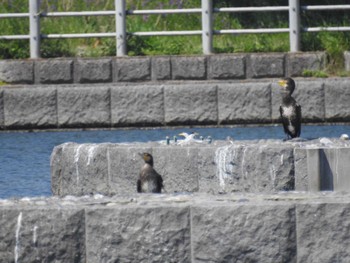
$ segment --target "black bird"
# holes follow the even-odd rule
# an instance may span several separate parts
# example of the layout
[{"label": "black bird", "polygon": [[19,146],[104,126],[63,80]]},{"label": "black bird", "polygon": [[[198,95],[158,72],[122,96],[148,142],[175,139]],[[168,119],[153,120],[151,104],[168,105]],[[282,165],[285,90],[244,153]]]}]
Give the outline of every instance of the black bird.
[{"label": "black bird", "polygon": [[147,153],[139,153],[139,155],[144,159],[145,163],[142,168],[140,173],[139,178],[137,181],[137,192],[142,193],[161,193],[161,191],[163,187],[163,180],[160,174],[159,174],[154,170],[153,165],[153,158],[151,154]]},{"label": "black bird", "polygon": [[280,80],[279,79],[278,83],[282,88],[282,103],[280,106],[280,113],[284,129],[285,134],[287,135],[287,139],[299,137],[301,130],[301,107],[295,100],[295,99],[291,96],[295,88],[295,81],[291,78],[284,78]]}]

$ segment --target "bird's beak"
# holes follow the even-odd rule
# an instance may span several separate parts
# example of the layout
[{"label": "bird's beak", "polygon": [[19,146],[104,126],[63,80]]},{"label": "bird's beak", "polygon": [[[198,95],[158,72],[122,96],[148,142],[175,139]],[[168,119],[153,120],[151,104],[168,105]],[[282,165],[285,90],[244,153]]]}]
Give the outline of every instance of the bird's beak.
[{"label": "bird's beak", "polygon": [[279,80],[278,82],[279,86],[284,87],[286,86],[286,80]]},{"label": "bird's beak", "polygon": [[143,153],[139,153],[137,154],[143,158]]},{"label": "bird's beak", "polygon": [[179,133],[181,134],[177,134],[180,136],[185,136],[184,133]]}]

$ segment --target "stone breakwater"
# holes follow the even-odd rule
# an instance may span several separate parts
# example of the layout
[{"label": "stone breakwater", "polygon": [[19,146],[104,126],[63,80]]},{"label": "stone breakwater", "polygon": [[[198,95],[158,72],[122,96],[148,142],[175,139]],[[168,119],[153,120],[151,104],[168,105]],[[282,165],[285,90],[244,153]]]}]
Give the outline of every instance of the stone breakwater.
[{"label": "stone breakwater", "polygon": [[[169,127],[179,125],[219,125],[242,124],[269,124],[279,122],[279,106],[281,102],[280,88],[274,79],[244,81],[240,80],[224,81],[183,81],[151,83],[126,83],[47,85],[17,85],[0,87],[0,128],[6,130],[19,129],[85,128],[141,127]],[[303,123],[342,122],[350,122],[350,78],[312,79],[296,78],[297,87],[294,96],[302,108]]]},{"label": "stone breakwater", "polygon": [[166,193],[185,192],[224,193],[228,192],[273,193],[286,190],[311,191],[330,190],[339,191],[348,190],[350,186],[348,178],[349,174],[350,142],[339,139],[322,138],[313,140],[295,140],[284,142],[280,140],[230,141],[196,142],[188,144],[174,144],[166,145],[165,141],[145,143],[115,144],[110,143],[96,144],[86,144],[66,143],[55,147],[51,157],[51,181],[53,194],[58,196],[96,194],[110,195],[134,193],[136,189],[136,182],[143,162],[138,155],[139,152],[150,152],[154,158],[154,167],[163,177]]},{"label": "stone breakwater", "polygon": [[237,194],[212,195],[206,194],[163,194],[157,195],[139,194],[119,195],[111,197],[104,197],[100,195],[77,197],[68,196],[64,198],[53,197],[48,199],[40,198],[13,200],[0,200],[0,262],[186,262],[325,262],[349,262],[350,229],[350,196],[346,194],[340,195],[328,192],[315,194],[307,193],[285,192],[277,195]]}]

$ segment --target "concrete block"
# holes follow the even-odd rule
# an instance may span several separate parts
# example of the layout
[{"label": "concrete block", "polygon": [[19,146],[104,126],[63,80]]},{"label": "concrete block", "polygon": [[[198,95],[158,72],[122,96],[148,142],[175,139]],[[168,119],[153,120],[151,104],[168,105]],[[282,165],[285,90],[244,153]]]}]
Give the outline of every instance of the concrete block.
[{"label": "concrete block", "polygon": [[228,144],[222,141],[216,141],[211,144],[203,143],[198,143],[187,145],[163,145],[158,142],[134,144],[65,144],[55,147],[51,157],[52,191],[54,195],[79,195],[99,193],[106,195],[136,193],[136,184],[143,162],[138,153],[148,152],[154,156],[154,168],[163,178],[165,188],[163,192],[169,193],[180,192],[207,192],[211,193],[228,192],[246,192],[263,193],[287,190],[294,190],[294,170],[293,145],[280,143],[265,144],[257,141]]},{"label": "concrete block", "polygon": [[350,164],[348,161],[350,157],[350,148],[333,148],[329,149],[325,148],[323,149],[306,149],[307,159],[307,167],[309,182],[309,191],[348,191],[350,187],[349,177],[348,177],[350,169]]},{"label": "concrete block", "polygon": [[4,91],[0,89],[0,129],[4,129],[5,128],[4,123]]},{"label": "concrete block", "polygon": [[108,151],[106,146],[102,144],[85,144],[65,143],[54,148],[51,157],[51,181],[52,193],[59,196],[72,195],[82,195],[99,193],[109,195],[109,176],[108,155]]},{"label": "concrete block", "polygon": [[74,70],[76,82],[83,83],[93,83],[112,82],[112,60],[107,58],[105,59],[80,59],[76,60],[74,66]]},{"label": "concrete block", "polygon": [[0,208],[0,219],[1,223],[0,240],[0,262],[85,262],[86,258],[85,247],[85,218],[83,210],[74,208],[50,208],[46,206],[33,208],[29,207],[24,208],[10,207],[5,207]]},{"label": "concrete block", "polygon": [[132,58],[117,58],[116,61],[116,77],[117,81],[146,81],[151,80],[151,58],[147,57],[134,57]]},{"label": "concrete block", "polygon": [[329,80],[325,81],[325,110],[326,120],[335,122],[339,121],[342,122],[350,120],[350,82],[346,81],[335,79],[333,80]]},{"label": "concrete block", "polygon": [[153,149],[153,153],[154,157],[157,162],[157,170],[163,177],[165,189],[164,190],[169,193],[180,192],[198,192],[199,188],[198,181],[199,172],[197,164],[198,160],[198,148],[186,147],[173,147],[170,151],[168,147],[158,147]]},{"label": "concrete block", "polygon": [[259,123],[270,122],[271,118],[271,96],[270,85],[267,83],[251,83],[247,84],[235,83],[222,85],[218,86],[218,101],[219,123],[223,124],[242,123]]},{"label": "concrete block", "polygon": [[163,86],[148,85],[146,86],[120,86],[111,88],[111,118],[113,126],[161,126],[164,122],[164,103]]},{"label": "concrete block", "polygon": [[39,60],[35,61],[35,82],[38,83],[52,84],[55,83],[73,83],[73,59],[48,59],[46,60]]},{"label": "concrete block", "polygon": [[315,203],[311,204],[297,204],[296,208],[297,228],[297,261],[300,262],[320,263],[333,262],[350,262],[350,254],[348,248],[350,245],[350,235],[348,229],[350,229],[350,207],[349,203]]},{"label": "concrete block", "polygon": [[237,143],[217,148],[215,153],[216,173],[219,183],[222,192],[269,192],[294,190],[294,170],[293,147],[290,145],[268,144],[270,145],[255,143],[253,141],[250,143]]},{"label": "concrete block", "polygon": [[208,59],[208,79],[241,79],[245,78],[245,55],[218,55],[214,56],[209,56]]},{"label": "concrete block", "polygon": [[27,88],[4,89],[3,93],[4,105],[4,123],[6,128],[11,129],[24,129],[47,128],[52,128],[57,127],[56,93],[57,93],[55,88],[44,87],[40,88],[33,88],[25,87]]},{"label": "concrete block", "polygon": [[206,61],[206,57],[191,57],[173,56],[175,57],[171,57],[171,61],[172,77],[175,80],[198,80],[205,79],[207,78]]},{"label": "concrete block", "polygon": [[66,87],[58,89],[57,99],[58,117],[58,125],[61,127],[110,127],[110,89],[102,87],[76,87],[70,88]]},{"label": "concrete block", "polygon": [[170,57],[152,57],[152,80],[170,80],[171,78],[171,68]]},{"label": "concrete block", "polygon": [[34,81],[34,65],[33,61],[29,60],[1,60],[0,63],[0,81],[7,83],[13,84],[22,83],[32,84]]},{"label": "concrete block", "polygon": [[286,75],[290,77],[302,76],[303,71],[306,70],[319,71],[324,69],[326,64],[326,53],[324,52],[311,52],[306,53],[302,52],[304,53],[288,53],[286,57]]},{"label": "concrete block", "polygon": [[195,124],[216,124],[218,120],[217,99],[217,86],[208,84],[203,85],[197,84],[190,85],[186,84],[187,85],[175,86],[171,86],[171,85],[164,87],[165,115],[165,121],[167,125],[178,124],[184,125]]},{"label": "concrete block", "polygon": [[[302,122],[319,122],[324,121],[325,117],[325,96],[324,91],[323,80],[319,79],[305,80],[295,79],[296,86],[293,96],[302,109]],[[281,104],[282,100],[281,91],[281,87],[276,83],[271,84],[272,94],[272,117],[273,121],[280,121],[280,115],[279,108]]]},{"label": "concrete block", "polygon": [[285,73],[284,71],[285,57],[284,53],[279,54],[279,53],[275,54],[271,53],[267,54],[262,54],[256,53],[258,54],[249,54],[247,62],[247,78],[262,78],[283,77]]},{"label": "concrete block", "polygon": [[259,205],[226,204],[218,205],[200,205],[192,207],[191,211],[192,225],[192,229],[191,233],[193,262],[295,262],[297,253],[296,244],[296,235],[295,231],[296,225],[294,205],[283,204]]},{"label": "concrete block", "polygon": [[111,208],[87,209],[86,215],[87,257],[87,262],[175,262],[191,262],[191,246],[190,211],[189,207],[170,206],[166,207],[147,206],[141,205],[142,206]]},{"label": "concrete block", "polygon": [[205,147],[198,147],[196,151],[197,151],[197,162],[196,166],[198,171],[198,187],[199,187],[198,191],[208,193],[215,194],[224,192],[220,183],[220,178],[217,172],[216,155],[217,147],[209,146],[209,145]]},{"label": "concrete block", "polygon": [[348,51],[344,51],[344,67],[346,71],[350,71],[350,52]]},{"label": "concrete block", "polygon": [[294,151],[294,159],[295,179],[295,190],[298,191],[309,191],[309,184],[308,171],[307,166],[308,168],[307,157],[307,153],[305,149],[299,148],[295,148]]}]

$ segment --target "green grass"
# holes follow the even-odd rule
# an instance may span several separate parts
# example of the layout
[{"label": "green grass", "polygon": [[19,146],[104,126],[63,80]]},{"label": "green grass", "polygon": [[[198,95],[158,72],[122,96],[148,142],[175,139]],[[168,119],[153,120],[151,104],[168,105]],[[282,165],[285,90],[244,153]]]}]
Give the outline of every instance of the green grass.
[{"label": "green grass", "polygon": [[[157,55],[181,55],[202,54],[202,47],[201,36],[134,37],[129,36],[127,42],[128,56]],[[287,33],[265,34],[215,35],[213,45],[215,53],[273,52],[289,52],[289,37]],[[41,54],[43,58],[56,57],[69,57],[76,56],[87,57],[116,56],[115,38],[93,38],[91,39],[43,39],[41,47]],[[329,57],[325,75],[344,74],[343,64],[343,52],[350,49],[350,32],[321,32],[319,33],[303,33],[301,43],[302,51],[326,51]],[[162,15],[127,16],[127,32],[133,32],[148,31],[201,30],[201,19],[200,14]],[[85,17],[41,18],[41,30],[43,34],[56,33],[74,33],[115,32],[115,21],[113,16]],[[284,28],[288,26],[288,12],[271,12],[269,13],[222,13],[214,15],[214,29],[273,28]],[[48,0],[41,0],[41,10],[48,11],[67,11],[114,10],[114,0],[64,0],[60,1]],[[346,11],[328,12],[302,12],[302,26],[350,26],[350,16]],[[200,0],[127,0],[127,9],[148,9],[189,8],[200,7]],[[0,59],[29,58],[29,43],[25,40],[1,40],[0,45]],[[1,19],[0,28],[1,34],[28,34],[28,19]],[[22,0],[0,0],[0,13],[7,13],[28,12],[28,1]],[[286,5],[284,0],[235,0],[235,6],[278,5]],[[232,6],[232,1],[226,0],[215,0],[215,7]],[[333,4],[332,0],[321,0],[314,2],[310,0],[301,4]],[[307,72],[304,74],[313,76],[321,73]],[[346,0],[337,0],[337,4],[346,4]]]}]

